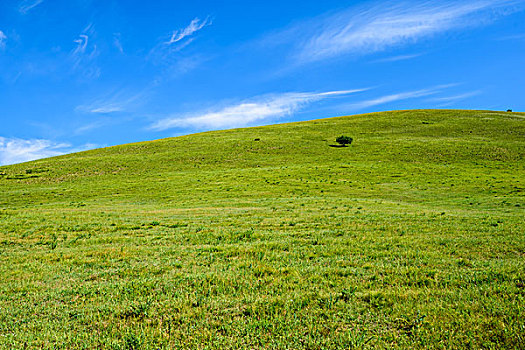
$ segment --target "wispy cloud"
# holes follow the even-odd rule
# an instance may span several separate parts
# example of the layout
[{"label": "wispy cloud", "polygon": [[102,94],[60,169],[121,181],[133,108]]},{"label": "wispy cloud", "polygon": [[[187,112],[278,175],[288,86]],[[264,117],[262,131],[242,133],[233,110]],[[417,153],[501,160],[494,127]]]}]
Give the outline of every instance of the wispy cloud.
[{"label": "wispy cloud", "polygon": [[435,97],[427,99],[428,102],[433,102],[442,103],[438,106],[442,107],[451,105],[458,101],[464,100],[474,96],[480,95],[484,92],[480,90],[475,90],[477,91],[472,91],[460,94],[453,95],[449,96],[439,97]]},{"label": "wispy cloud", "polygon": [[106,100],[98,100],[86,105],[80,105],[75,108],[75,110],[84,113],[107,114],[124,111],[126,106],[126,101]]},{"label": "wispy cloud", "polygon": [[85,54],[86,49],[89,41],[89,36],[85,34],[80,34],[78,39],[73,40],[73,42],[77,44],[77,46],[73,51],[72,53],[75,55]]},{"label": "wispy cloud", "polygon": [[511,13],[523,1],[517,0],[477,0],[411,1],[407,0],[397,1],[370,2],[333,14],[323,16],[298,24],[278,33],[271,34],[262,41],[263,46],[271,46],[280,45],[287,50],[296,64],[314,62],[346,55],[359,56],[370,54],[405,45],[451,30],[473,26],[486,25],[498,17]]},{"label": "wispy cloud", "polygon": [[34,8],[44,2],[44,0],[25,0],[23,1],[22,1],[18,8],[19,12],[23,14],[26,14]]},{"label": "wispy cloud", "polygon": [[393,56],[375,60],[375,61],[372,62],[379,63],[383,63],[396,62],[401,61],[408,60],[419,57],[423,55],[422,53],[418,53],[420,54],[415,54],[399,55]]},{"label": "wispy cloud", "polygon": [[503,36],[497,39],[498,40],[524,40],[525,38],[525,33],[519,33],[511,35]]},{"label": "wispy cloud", "polygon": [[188,26],[182,29],[177,30],[172,33],[170,40],[164,44],[170,45],[179,42],[188,37],[193,35],[196,32],[200,30],[206,26],[212,24],[212,22],[208,17],[202,21],[198,18],[194,18]]},{"label": "wispy cloud", "polygon": [[121,34],[119,33],[115,33],[114,35],[113,42],[114,45],[118,50],[122,55],[124,52],[124,50],[121,41]]},{"label": "wispy cloud", "polygon": [[125,111],[132,107],[137,105],[140,101],[145,98],[145,91],[132,95],[126,93],[121,91],[122,92],[113,93],[103,97],[95,100],[87,104],[80,105],[75,108],[76,111],[84,113],[103,114],[108,114]]},{"label": "wispy cloud", "polygon": [[124,111],[124,104],[119,102],[113,102],[103,101],[99,103],[101,104],[96,104],[88,106],[79,106],[78,110],[97,114],[106,114]]},{"label": "wispy cloud", "polygon": [[89,24],[76,39],[72,41],[77,45],[70,53],[69,57],[73,63],[73,69],[82,73],[85,78],[98,78],[100,74],[100,68],[94,63],[98,55],[97,45],[90,43],[90,35],[92,36],[94,32],[92,24]]},{"label": "wispy cloud", "polygon": [[294,113],[311,103],[332,97],[339,97],[366,90],[367,89],[354,89],[356,90],[332,91],[319,93],[301,92],[286,93],[277,95],[273,95],[261,96],[232,105],[214,109],[198,114],[181,117],[177,116],[163,119],[152,125],[150,129],[159,130],[188,127],[200,129],[215,129],[239,127],[247,126],[266,122],[271,120],[275,120]]},{"label": "wispy cloud", "polygon": [[89,132],[107,125],[107,120],[96,120],[96,121],[86,124],[80,126],[73,130],[73,134],[76,135],[81,135]]},{"label": "wispy cloud", "polygon": [[59,143],[43,139],[34,139],[28,140],[16,138],[8,138],[0,137],[0,165],[6,165],[19,163],[38,159],[56,156],[93,149],[98,147],[98,145],[92,144],[86,144],[79,147],[73,147],[69,144],[65,143]]},{"label": "wispy cloud", "polygon": [[0,164],[3,165],[19,163],[32,160],[64,154],[65,153],[59,149],[70,146],[66,144],[57,144],[47,140],[26,140],[0,137]]},{"label": "wispy cloud", "polygon": [[202,21],[198,18],[193,19],[187,27],[173,31],[167,40],[165,38],[149,51],[148,59],[155,63],[170,66],[177,63],[180,58],[178,54],[195,40],[194,34],[207,26],[212,24],[212,20],[208,17]]},{"label": "wispy cloud", "polygon": [[456,84],[449,84],[445,85],[441,85],[429,88],[386,95],[379,97],[345,105],[348,110],[357,110],[384,104],[397,101],[410,99],[428,96],[436,94],[446,89],[458,85]]},{"label": "wispy cloud", "polygon": [[4,33],[4,32],[0,30],[0,49],[4,49],[6,44],[5,43],[7,39],[7,37]]}]

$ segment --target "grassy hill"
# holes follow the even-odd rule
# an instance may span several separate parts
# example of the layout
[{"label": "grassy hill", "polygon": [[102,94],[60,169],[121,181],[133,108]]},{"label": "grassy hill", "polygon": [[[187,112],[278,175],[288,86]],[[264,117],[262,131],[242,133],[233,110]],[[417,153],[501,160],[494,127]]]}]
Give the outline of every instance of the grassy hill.
[{"label": "grassy hill", "polygon": [[[342,348],[525,348],[525,113],[446,110],[419,110],[379,113],[252,128],[212,132],[106,148],[14,165],[0,167],[0,348],[86,349],[229,348],[333,349]],[[342,133],[355,139],[350,148],[331,147]]]}]

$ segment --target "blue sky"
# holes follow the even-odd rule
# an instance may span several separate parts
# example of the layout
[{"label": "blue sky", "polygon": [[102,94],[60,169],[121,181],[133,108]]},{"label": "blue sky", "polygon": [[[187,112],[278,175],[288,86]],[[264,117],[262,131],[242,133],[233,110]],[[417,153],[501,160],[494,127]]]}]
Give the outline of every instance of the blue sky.
[{"label": "blue sky", "polygon": [[202,131],[260,125],[397,109],[430,108],[456,108],[524,111],[525,104],[525,0],[403,1],[280,0],[222,1],[55,0],[0,0],[0,165],[9,164],[93,148],[180,135]]}]

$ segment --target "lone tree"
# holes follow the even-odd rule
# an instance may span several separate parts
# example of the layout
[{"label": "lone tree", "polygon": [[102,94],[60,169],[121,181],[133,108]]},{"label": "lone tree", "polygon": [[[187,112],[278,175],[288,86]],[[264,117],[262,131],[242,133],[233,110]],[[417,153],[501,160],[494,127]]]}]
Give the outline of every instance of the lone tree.
[{"label": "lone tree", "polygon": [[346,147],[346,145],[348,145],[352,143],[353,139],[352,137],[346,136],[341,136],[336,138],[336,142],[340,144],[342,147]]}]

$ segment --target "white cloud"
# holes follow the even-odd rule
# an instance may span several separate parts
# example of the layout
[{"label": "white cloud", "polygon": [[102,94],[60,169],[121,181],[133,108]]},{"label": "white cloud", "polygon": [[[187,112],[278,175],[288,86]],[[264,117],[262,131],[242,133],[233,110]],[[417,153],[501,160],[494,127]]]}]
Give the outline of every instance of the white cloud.
[{"label": "white cloud", "polygon": [[92,24],[89,24],[78,37],[78,38],[72,41],[76,44],[76,47],[71,51],[69,56],[73,64],[73,69],[81,73],[84,77],[90,79],[100,77],[100,68],[95,63],[99,53],[95,44],[90,44],[90,36],[94,32]]},{"label": "white cloud", "polygon": [[103,114],[107,114],[125,111],[134,106],[140,104],[140,100],[144,99],[147,92],[147,88],[141,92],[132,95],[125,91],[121,91],[109,94],[90,103],[77,106],[74,110],[84,113]]},{"label": "white cloud", "polygon": [[20,13],[25,14],[27,13],[34,8],[44,2],[44,0],[23,0],[18,9]]},{"label": "white cloud", "polygon": [[113,41],[114,45],[118,50],[121,54],[124,54],[124,50],[120,39],[121,36],[120,33],[115,33],[114,35],[114,39]]},{"label": "white cloud", "polygon": [[105,114],[123,111],[124,109],[123,105],[119,104],[109,104],[105,105],[102,105],[98,107],[92,109],[88,112],[95,113]]},{"label": "white cloud", "polygon": [[497,39],[498,40],[524,40],[525,38],[525,33],[518,33],[520,34],[516,34],[505,36],[503,36]]},{"label": "white cloud", "polygon": [[173,32],[169,41],[164,44],[170,45],[179,42],[185,38],[192,35],[206,26],[211,25],[212,21],[207,17],[203,22],[198,18],[194,18],[188,26],[182,29]]},{"label": "white cloud", "polygon": [[153,124],[151,128],[157,130],[164,130],[172,128],[185,127],[191,127],[201,129],[215,129],[239,127],[261,123],[280,118],[291,114],[303,108],[310,103],[331,97],[342,96],[366,90],[364,89],[355,89],[357,90],[334,91],[319,93],[304,93],[298,92],[258,97],[247,101],[194,115],[183,117],[172,117],[163,119]]},{"label": "white cloud", "polygon": [[376,63],[382,63],[395,62],[413,59],[414,58],[420,57],[422,54],[409,54],[405,55],[400,55],[388,57],[380,59],[373,61]]},{"label": "white cloud", "polygon": [[85,113],[104,114],[114,113],[117,112],[121,112],[125,110],[125,101],[120,102],[118,101],[99,100],[87,105],[81,105],[75,108],[77,111]]},{"label": "white cloud", "polygon": [[7,37],[4,33],[4,32],[0,30],[0,49],[4,49],[5,47],[5,43],[7,39]]},{"label": "white cloud", "polygon": [[0,165],[14,164],[37,159],[60,155],[65,153],[61,149],[71,146],[67,144],[60,144],[47,140],[26,140],[14,138],[8,138],[0,137]]},{"label": "white cloud", "polygon": [[208,17],[202,21],[198,18],[193,19],[189,25],[185,28],[173,31],[168,40],[164,39],[152,48],[148,54],[147,59],[157,64],[169,66],[177,65],[181,58],[181,51],[195,41],[194,34],[205,27],[211,25],[212,21]]},{"label": "white cloud", "polygon": [[106,125],[107,123],[106,121],[102,120],[98,120],[91,123],[86,124],[78,127],[73,131],[73,134],[78,135],[84,134],[91,131],[102,127]]},{"label": "white cloud", "polygon": [[467,99],[471,97],[476,96],[482,94],[482,90],[475,90],[477,91],[473,91],[460,94],[442,97],[436,97],[427,99],[427,101],[441,103],[438,107],[443,107],[453,105],[455,102]]},{"label": "white cloud", "polygon": [[270,35],[261,42],[264,46],[281,45],[286,49],[290,47],[292,59],[299,64],[324,60],[345,55],[361,56],[405,45],[455,29],[488,24],[496,18],[517,10],[522,0],[478,0],[412,1],[408,0],[396,1],[385,1],[368,3],[333,14],[322,16],[293,26],[281,32]]},{"label": "white cloud", "polygon": [[447,88],[457,85],[458,84],[449,84],[447,85],[441,85],[429,88],[412,91],[393,94],[386,95],[376,98],[362,101],[350,104],[346,106],[346,108],[356,110],[362,109],[375,106],[397,101],[410,99],[428,96],[436,94]]},{"label": "white cloud", "polygon": [[78,39],[73,40],[77,45],[77,47],[73,50],[73,54],[84,54],[86,50],[89,40],[89,36],[84,34],[80,34]]},{"label": "white cloud", "polygon": [[8,138],[0,137],[0,165],[6,165],[20,163],[33,160],[50,157],[92,149],[98,146],[94,144],[86,144],[82,146],[74,148],[69,144],[65,143],[57,143],[49,140],[37,139],[26,140],[17,138]]}]

